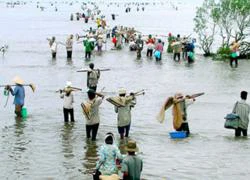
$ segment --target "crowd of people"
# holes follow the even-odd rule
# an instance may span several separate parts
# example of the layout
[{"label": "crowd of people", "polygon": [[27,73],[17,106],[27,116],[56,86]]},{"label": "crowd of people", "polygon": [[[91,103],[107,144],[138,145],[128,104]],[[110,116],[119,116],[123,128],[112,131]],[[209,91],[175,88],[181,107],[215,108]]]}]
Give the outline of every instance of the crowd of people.
[{"label": "crowd of people", "polygon": [[[97,52],[102,53],[103,43],[110,41],[113,43],[113,50],[120,50],[127,44],[130,51],[136,51],[136,57],[140,59],[145,46],[146,46],[146,56],[150,58],[154,57],[156,61],[161,61],[164,53],[164,46],[167,45],[167,52],[173,54],[173,60],[179,63],[182,59],[190,63],[194,63],[195,46],[196,40],[188,36],[181,37],[178,33],[176,37],[169,32],[168,36],[148,35],[144,35],[132,27],[116,26],[112,28],[108,27],[105,17],[101,12],[96,5],[93,10],[87,8],[86,4],[83,4],[82,8],[86,13],[77,13],[77,19],[84,18],[86,24],[90,19],[96,22],[96,28],[91,28],[85,31],[86,35],[76,36],[76,41],[83,44],[85,55],[85,59],[89,61],[96,46]],[[138,150],[137,142],[129,139],[132,117],[131,112],[136,104],[136,98],[140,93],[132,92],[128,93],[125,88],[120,88],[116,97],[108,97],[107,100],[114,105],[114,113],[117,113],[117,129],[121,140],[127,140],[126,147],[127,155],[122,155],[117,145],[113,133],[109,132],[106,134],[104,143],[98,151],[99,159],[96,163],[96,168],[92,178],[104,180],[107,179],[140,180],[143,167],[143,161],[136,153]],[[89,63],[89,69],[86,70],[87,76],[87,93],[88,101],[81,103],[82,110],[85,118],[86,138],[92,141],[96,141],[98,133],[101,118],[99,113],[99,109],[105,97],[101,92],[97,92],[97,88],[101,73],[101,69],[95,69],[94,63]],[[168,98],[162,109],[162,114],[173,104],[173,121],[175,130],[184,132],[189,136],[190,132],[187,115],[187,109],[189,105],[196,101],[196,96],[185,95],[179,92],[172,97]],[[236,102],[232,111],[239,116],[239,125],[235,130],[235,136],[247,136],[249,120],[250,107],[246,102],[248,92],[242,91],[240,96],[241,100]],[[60,96],[63,100],[63,111],[64,123],[75,122],[74,113],[74,92],[82,89],[73,87],[72,82],[66,82],[66,87],[60,90]],[[24,82],[19,76],[14,79],[15,86],[14,90],[9,84],[4,88],[14,96],[15,113],[17,117],[22,118],[22,109],[24,105],[25,95]],[[48,40],[52,58],[55,59],[57,56],[58,45],[65,46],[67,59],[72,59],[74,39],[74,35],[70,34],[64,42],[57,41],[55,36],[46,40]],[[237,58],[238,56],[239,45],[235,41],[231,48],[233,54],[230,61],[231,66],[235,65],[237,68],[238,62]],[[126,12],[130,12],[130,8],[126,6]],[[112,14],[112,19],[115,20],[115,14]],[[95,19],[95,15],[102,16]],[[73,20],[73,14],[70,19]]]}]

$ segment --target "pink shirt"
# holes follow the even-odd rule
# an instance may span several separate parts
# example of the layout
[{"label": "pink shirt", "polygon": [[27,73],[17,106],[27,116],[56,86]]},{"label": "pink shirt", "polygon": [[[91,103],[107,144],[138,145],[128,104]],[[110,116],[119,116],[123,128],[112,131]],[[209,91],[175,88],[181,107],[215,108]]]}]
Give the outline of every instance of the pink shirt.
[{"label": "pink shirt", "polygon": [[157,50],[161,52],[163,52],[163,47],[162,43],[158,43],[155,48],[155,50]]}]

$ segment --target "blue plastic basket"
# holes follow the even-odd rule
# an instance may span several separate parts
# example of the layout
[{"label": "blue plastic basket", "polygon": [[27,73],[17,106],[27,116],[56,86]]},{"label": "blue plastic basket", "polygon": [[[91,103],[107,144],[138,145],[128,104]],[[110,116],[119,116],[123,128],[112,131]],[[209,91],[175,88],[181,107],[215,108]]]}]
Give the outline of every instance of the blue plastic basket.
[{"label": "blue plastic basket", "polygon": [[174,132],[171,132],[169,133],[171,138],[174,139],[182,138],[186,138],[187,136],[186,132],[184,131],[178,131]]}]

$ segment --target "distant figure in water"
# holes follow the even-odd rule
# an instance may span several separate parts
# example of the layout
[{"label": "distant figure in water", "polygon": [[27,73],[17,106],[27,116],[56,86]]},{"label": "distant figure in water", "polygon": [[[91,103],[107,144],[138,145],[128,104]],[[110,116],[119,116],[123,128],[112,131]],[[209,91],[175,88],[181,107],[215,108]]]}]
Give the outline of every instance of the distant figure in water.
[{"label": "distant figure in water", "polygon": [[235,128],[235,135],[236,137],[241,136],[241,132],[246,138],[247,134],[248,126],[249,122],[249,118],[250,108],[249,104],[246,103],[248,92],[244,91],[242,91],[240,95],[241,96],[241,100],[236,102],[233,109],[233,113],[234,113],[240,116],[239,121],[239,126],[236,130]]},{"label": "distant figure in water", "polygon": [[49,42],[50,49],[52,54],[52,58],[55,59],[56,58],[57,50],[58,42],[57,44],[56,39],[53,35],[52,39],[47,38],[47,39]]},{"label": "distant figure in water", "polygon": [[70,59],[72,58],[73,42],[73,35],[72,34],[67,38],[66,42],[65,46],[66,44],[67,58]]}]

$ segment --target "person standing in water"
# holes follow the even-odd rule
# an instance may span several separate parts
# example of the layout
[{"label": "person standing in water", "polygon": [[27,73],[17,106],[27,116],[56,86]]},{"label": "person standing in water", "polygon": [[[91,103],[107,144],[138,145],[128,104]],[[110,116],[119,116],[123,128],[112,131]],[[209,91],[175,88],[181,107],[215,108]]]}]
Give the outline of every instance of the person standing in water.
[{"label": "person standing in water", "polygon": [[131,110],[136,104],[136,99],[133,93],[132,92],[130,96],[126,96],[126,90],[124,89],[120,89],[118,93],[119,93],[119,97],[124,103],[125,101],[125,106],[123,107],[124,106],[119,107],[115,106],[115,112],[118,113],[117,119],[118,121],[118,130],[121,139],[124,139],[124,134],[126,138],[128,138],[131,124]]},{"label": "person standing in water", "polygon": [[70,59],[72,58],[73,42],[73,35],[72,34],[67,38],[66,43],[66,48],[67,54],[67,58]]},{"label": "person standing in water", "polygon": [[241,136],[241,132],[246,138],[247,134],[248,126],[249,122],[249,118],[250,108],[249,104],[246,103],[248,92],[244,91],[242,91],[240,95],[241,96],[241,100],[236,102],[233,109],[233,113],[237,114],[240,118],[239,119],[239,126],[236,130],[235,128],[235,136],[237,137]]},{"label": "person standing in water", "polygon": [[92,138],[92,141],[95,141],[96,139],[97,134],[99,126],[100,120],[99,111],[99,107],[101,104],[104,98],[105,97],[101,94],[95,92],[94,90],[90,89],[89,89],[87,93],[88,95],[88,101],[84,103],[81,104],[84,114],[86,118],[86,134],[88,139]]},{"label": "person standing in water", "polygon": [[90,69],[88,70],[87,75],[87,86],[88,88],[93,90],[96,91],[99,78],[100,78],[100,71],[99,69],[95,70],[94,68],[94,64],[92,63],[90,63],[89,66]]},{"label": "person standing in water", "polygon": [[12,96],[16,97],[14,99],[15,111],[16,116],[20,118],[21,116],[22,118],[22,112],[21,114],[22,108],[24,105],[25,94],[25,90],[23,86],[24,82],[20,77],[16,76],[13,81],[16,85],[13,91],[13,89],[12,89],[10,85],[8,85],[4,88],[7,90],[11,92]]},{"label": "person standing in water", "polygon": [[72,83],[67,81],[66,86],[64,90],[60,90],[60,96],[63,100],[64,99],[63,107],[64,121],[66,124],[69,120],[69,114],[70,116],[71,122],[74,122],[74,111],[73,107],[74,99],[72,90],[71,86],[72,88]]},{"label": "person standing in water", "polygon": [[52,39],[47,38],[47,39],[49,42],[50,49],[52,54],[52,58],[55,59],[56,58],[57,50],[58,42],[57,44],[56,39],[53,35]]}]

